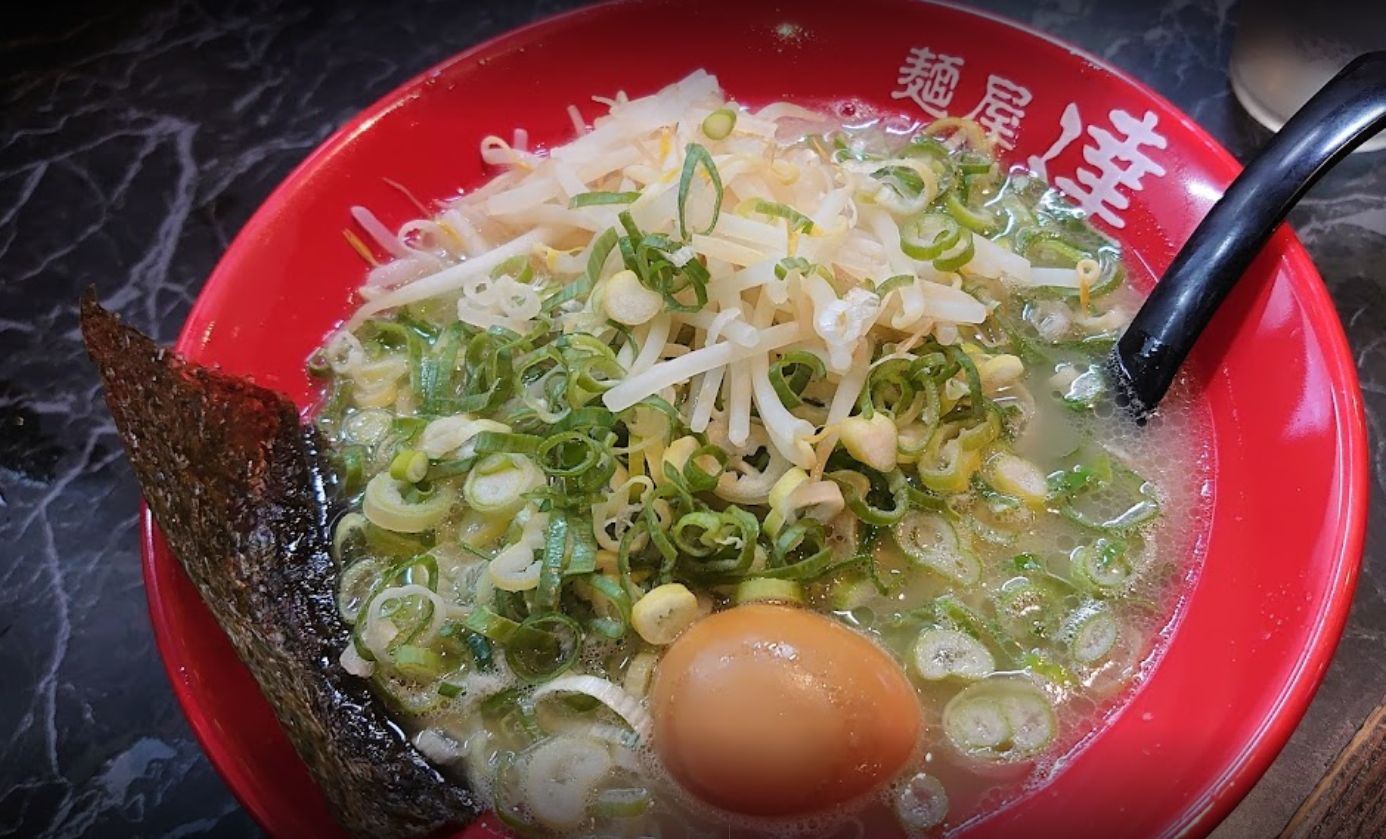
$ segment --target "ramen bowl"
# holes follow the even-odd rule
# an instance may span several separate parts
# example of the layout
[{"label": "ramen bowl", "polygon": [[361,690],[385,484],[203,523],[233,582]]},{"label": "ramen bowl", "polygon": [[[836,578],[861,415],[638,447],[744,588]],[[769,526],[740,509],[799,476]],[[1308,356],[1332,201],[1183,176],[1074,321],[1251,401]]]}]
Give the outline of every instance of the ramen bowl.
[{"label": "ramen bowl", "polygon": [[[349,312],[364,267],[342,236],[352,204],[368,205],[389,225],[414,217],[416,209],[392,182],[425,199],[451,196],[489,177],[476,150],[482,137],[524,127],[535,145],[561,143],[573,135],[566,107],[575,104],[589,120],[601,112],[591,95],[648,94],[700,67],[717,75],[729,95],[746,104],[788,99],[834,112],[845,123],[870,119],[920,121],[947,114],[973,117],[995,133],[1005,162],[1038,170],[1085,209],[1099,227],[1122,242],[1137,274],[1156,278],[1240,167],[1186,115],[1140,83],[1047,36],[975,12],[902,0],[857,0],[851,4],[755,4],[659,1],[603,4],[544,21],[480,45],[416,77],[347,123],[292,173],[246,224],[206,284],[176,344],[185,355],[283,392],[306,408],[317,398],[303,360]],[[1327,666],[1346,618],[1361,555],[1367,497],[1364,418],[1352,358],[1330,297],[1297,239],[1282,228],[1226,303],[1188,363],[1191,386],[1208,417],[1208,511],[1188,562],[1193,578],[1139,688],[1040,784],[964,825],[972,835],[1162,835],[1207,832],[1230,810],[1273,759],[1301,717]],[[174,689],[207,755],[248,810],[272,836],[333,835],[339,828],[255,685],[146,514],[143,559],[153,625]],[[493,823],[483,819],[464,835],[485,835]]]}]

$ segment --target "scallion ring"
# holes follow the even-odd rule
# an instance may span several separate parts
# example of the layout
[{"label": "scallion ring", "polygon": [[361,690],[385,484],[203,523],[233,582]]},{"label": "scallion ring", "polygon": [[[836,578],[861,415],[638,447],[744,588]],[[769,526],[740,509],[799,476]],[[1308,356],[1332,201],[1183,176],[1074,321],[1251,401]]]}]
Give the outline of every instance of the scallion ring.
[{"label": "scallion ring", "polygon": [[900,228],[900,245],[905,254],[914,259],[921,260],[932,260],[941,256],[957,245],[963,234],[962,226],[951,216],[940,213],[927,213],[908,221]]},{"label": "scallion ring", "polygon": [[704,135],[713,140],[722,140],[729,136],[734,129],[737,119],[737,115],[735,111],[729,108],[720,108],[710,113],[701,123],[701,129]]},{"label": "scallion ring", "polygon": [[520,679],[531,684],[550,681],[568,670],[576,661],[581,647],[582,629],[576,621],[560,612],[527,618],[523,621],[505,644],[507,663]]}]

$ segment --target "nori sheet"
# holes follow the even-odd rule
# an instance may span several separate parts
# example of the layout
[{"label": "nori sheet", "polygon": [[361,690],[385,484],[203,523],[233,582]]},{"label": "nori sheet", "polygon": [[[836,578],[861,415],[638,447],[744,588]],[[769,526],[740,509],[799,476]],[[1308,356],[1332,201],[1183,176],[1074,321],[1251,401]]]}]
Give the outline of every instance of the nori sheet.
[{"label": "nori sheet", "polygon": [[330,808],[347,832],[360,837],[417,837],[469,823],[478,813],[477,798],[428,764],[392,722],[365,682],[346,673],[337,662],[350,634],[337,612],[328,505],[317,435],[302,425],[293,402],[250,381],[188,363],[102,308],[91,291],[81,302],[81,327],[89,355],[101,371],[109,406],[148,504],[167,541],[269,701],[292,744],[324,792]]}]

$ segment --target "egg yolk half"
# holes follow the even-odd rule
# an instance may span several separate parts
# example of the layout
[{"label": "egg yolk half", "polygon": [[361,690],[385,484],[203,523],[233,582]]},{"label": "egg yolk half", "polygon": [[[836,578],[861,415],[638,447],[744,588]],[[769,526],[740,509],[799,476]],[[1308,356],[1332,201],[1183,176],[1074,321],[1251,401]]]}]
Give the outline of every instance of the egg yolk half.
[{"label": "egg yolk half", "polygon": [[897,663],[862,635],[814,612],[774,605],[747,605],[716,613],[694,624],[670,647],[660,662],[651,691],[651,708],[655,723],[653,747],[669,773],[690,793],[715,807],[752,816],[791,816],[827,810],[882,787],[899,773],[914,751],[923,725],[915,692]]}]

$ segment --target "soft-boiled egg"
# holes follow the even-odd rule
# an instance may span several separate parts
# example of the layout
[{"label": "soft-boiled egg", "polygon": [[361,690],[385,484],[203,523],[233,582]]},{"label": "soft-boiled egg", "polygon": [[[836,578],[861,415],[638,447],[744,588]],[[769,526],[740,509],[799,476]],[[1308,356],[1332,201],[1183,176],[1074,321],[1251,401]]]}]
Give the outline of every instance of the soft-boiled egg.
[{"label": "soft-boiled egg", "polygon": [[651,692],[655,752],[672,777],[695,797],[724,810],[755,816],[791,816],[826,810],[869,793],[892,780],[909,761],[919,740],[922,723],[919,701],[899,665],[865,637],[821,615],[805,610],[773,605],[745,605],[712,615],[693,624],[670,647],[658,666]]}]

